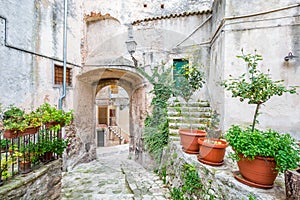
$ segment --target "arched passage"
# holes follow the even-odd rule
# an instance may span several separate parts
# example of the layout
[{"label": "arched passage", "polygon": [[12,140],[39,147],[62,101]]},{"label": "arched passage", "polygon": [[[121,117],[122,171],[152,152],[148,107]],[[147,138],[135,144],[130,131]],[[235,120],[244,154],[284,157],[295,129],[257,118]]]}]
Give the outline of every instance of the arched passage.
[{"label": "arched passage", "polygon": [[129,97],[130,102],[129,111],[129,120],[130,148],[129,150],[131,154],[136,154],[140,151],[139,147],[142,145],[141,137],[142,135],[143,123],[146,116],[147,104],[147,100],[146,91],[148,91],[148,86],[146,80],[132,66],[103,66],[91,67],[83,73],[77,76],[75,88],[74,104],[76,133],[82,143],[82,147],[80,148],[79,155],[74,164],[81,162],[86,162],[96,158],[96,144],[95,142],[96,132],[95,128],[96,120],[95,99],[98,92],[103,88],[109,85],[116,85],[125,89]]}]

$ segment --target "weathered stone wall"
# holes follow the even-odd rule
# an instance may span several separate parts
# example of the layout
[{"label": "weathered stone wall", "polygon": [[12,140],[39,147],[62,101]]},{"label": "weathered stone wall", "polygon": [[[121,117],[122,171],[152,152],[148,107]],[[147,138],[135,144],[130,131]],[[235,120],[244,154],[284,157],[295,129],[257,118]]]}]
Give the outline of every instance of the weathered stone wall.
[{"label": "weathered stone wall", "polygon": [[[267,190],[250,187],[237,181],[234,177],[232,171],[238,171],[237,164],[232,162],[226,153],[223,166],[214,167],[200,163],[197,159],[197,155],[187,154],[183,152],[179,141],[173,140],[169,144],[164,151],[160,168],[160,170],[165,167],[166,171],[166,183],[172,188],[177,187],[181,187],[183,182],[181,169],[184,164],[190,164],[195,166],[198,171],[199,176],[201,180],[201,184],[203,184],[205,189],[203,192],[209,192],[206,194],[211,194],[217,199],[223,199],[225,200],[234,199],[238,200],[247,199],[251,196],[259,200],[285,200],[285,187],[284,183],[283,174],[279,175],[275,181],[273,188]],[[229,146],[227,149],[227,153],[230,151]]]},{"label": "weathered stone wall", "polygon": [[[1,34],[2,42],[0,46],[0,58],[1,62],[0,67],[1,75],[0,93],[1,91],[0,102],[5,105],[14,104],[28,109],[36,107],[46,101],[52,104],[58,104],[58,99],[62,92],[60,87],[55,87],[53,82],[54,64],[58,64],[62,65],[63,55],[63,34],[64,6],[63,1],[55,1],[51,0],[39,1],[24,0],[21,5],[19,1],[10,0],[1,2],[0,16],[2,24]],[[78,72],[78,67],[81,63],[80,48],[81,29],[82,17],[80,8],[81,2],[69,1],[68,14],[68,53],[67,58],[69,63],[67,66],[73,68],[72,73],[72,82],[75,83],[75,77]],[[72,95],[73,97],[72,87],[68,87],[65,108],[67,109],[72,108]]]},{"label": "weathered stone wall", "polygon": [[19,199],[17,200],[38,199],[46,199],[53,200],[60,199],[61,192],[62,166],[62,160],[60,159],[51,162],[48,164],[37,169],[35,169],[31,172],[25,175],[19,175],[13,179],[8,181],[4,183],[4,185],[0,187],[0,199],[2,200]]}]

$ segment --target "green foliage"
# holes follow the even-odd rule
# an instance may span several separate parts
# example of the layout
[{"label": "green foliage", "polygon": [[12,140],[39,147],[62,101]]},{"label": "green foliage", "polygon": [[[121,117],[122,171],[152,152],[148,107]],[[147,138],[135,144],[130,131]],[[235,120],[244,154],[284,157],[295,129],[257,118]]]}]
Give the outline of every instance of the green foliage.
[{"label": "green foliage", "polygon": [[36,109],[36,112],[40,115],[41,119],[44,124],[52,122],[57,122],[58,124],[50,128],[52,130],[56,130],[56,131],[61,128],[61,126],[69,125],[72,122],[73,118],[73,110],[71,110],[67,112],[64,111],[56,108],[57,107],[52,106],[48,103],[45,103]]},{"label": "green foliage", "polygon": [[280,134],[273,130],[261,131],[256,129],[253,131],[249,128],[243,129],[238,126],[232,126],[227,132],[226,139],[230,144],[235,151],[236,152],[231,155],[234,160],[239,160],[238,154],[243,154],[245,158],[246,156],[252,159],[256,156],[269,157],[273,157],[276,162],[278,172],[283,172],[288,169],[296,169],[300,160],[300,156],[299,158],[300,151],[299,147],[294,139],[288,134]]},{"label": "green foliage", "polygon": [[250,54],[245,55],[242,51],[242,55],[237,57],[244,60],[247,63],[249,79],[246,74],[244,74],[237,78],[232,78],[223,82],[222,85],[228,90],[232,92],[232,97],[239,97],[241,102],[247,99],[249,104],[256,104],[256,107],[251,128],[242,129],[238,126],[232,126],[227,132],[226,139],[236,152],[232,156],[232,158],[238,160],[238,154],[242,154],[246,157],[253,159],[255,156],[272,157],[275,159],[278,171],[282,172],[288,169],[293,169],[297,167],[297,163],[300,161],[299,152],[300,154],[299,148],[296,144],[295,140],[288,134],[280,134],[273,130],[262,131],[255,128],[255,124],[258,122],[257,117],[259,113],[260,106],[269,100],[274,95],[280,96],[284,93],[296,94],[296,86],[288,88],[281,84],[283,80],[273,81],[269,74],[262,73],[257,67],[258,61],[262,60],[262,56],[255,53],[254,55]]},{"label": "green foliage", "polygon": [[28,126],[27,120],[26,122],[24,119],[25,111],[13,105],[9,105],[5,110],[3,113],[3,123],[4,129],[18,131],[16,130],[24,131]]},{"label": "green foliage", "polygon": [[150,92],[154,94],[154,96],[151,103],[152,107],[152,113],[148,115],[144,123],[145,124],[144,135],[144,140],[146,149],[152,154],[156,161],[159,161],[160,159],[163,147],[167,145],[168,141],[169,129],[168,130],[169,123],[167,117],[167,102],[173,93],[172,89],[174,85],[172,78],[171,68],[167,69],[166,70],[164,64],[160,67],[155,67],[152,72],[152,76],[146,73],[143,69],[139,68],[139,72],[145,76],[153,86],[153,90]]},{"label": "green foliage", "polygon": [[12,104],[8,106],[5,110],[3,114],[4,114],[4,118],[6,119],[9,118],[13,117],[11,118],[18,117],[23,117],[23,116],[25,113],[25,111],[19,108]]},{"label": "green foliage", "polygon": [[69,143],[69,140],[55,137],[54,136],[51,140],[47,138],[44,138],[40,139],[36,145],[37,149],[36,148],[36,152],[39,152],[39,155],[42,155],[47,152],[51,152],[55,153],[60,156],[61,155],[62,155],[64,151],[67,147]]},{"label": "green foliage", "polygon": [[166,184],[166,180],[167,174],[166,166],[163,166],[161,169],[160,175],[162,179],[164,184]]},{"label": "green foliage", "polygon": [[204,82],[205,84],[204,77],[204,73],[199,70],[199,66],[195,64],[187,64],[182,68],[181,69],[180,74],[182,74],[182,76],[178,76],[178,83],[175,88],[175,95],[181,96],[187,103],[195,91],[203,87]]},{"label": "green foliage", "polygon": [[19,153],[17,152],[15,152],[11,154],[7,154],[1,153],[0,156],[1,156],[0,171],[2,178],[2,179],[6,179],[10,177],[12,175],[9,172],[10,168],[12,164],[16,164],[17,163],[17,159],[16,159],[19,155]]},{"label": "green foliage", "polygon": [[11,141],[6,139],[1,139],[0,144],[0,148],[3,149],[8,149],[10,144],[11,144]]},{"label": "green foliage", "polygon": [[184,180],[184,184],[182,187],[182,191],[190,196],[194,196],[193,195],[200,198],[201,196],[202,191],[201,190],[203,189],[203,185],[196,169],[195,166],[187,164],[183,165],[183,171],[182,176]]},{"label": "green foliage", "polygon": [[174,200],[185,200],[184,195],[184,193],[181,189],[181,188],[174,187],[170,192],[171,198]]},{"label": "green foliage", "polygon": [[3,114],[4,115],[4,119],[3,123],[5,131],[6,130],[14,130],[15,132],[20,131],[24,131],[28,128],[33,127],[40,127],[44,122],[44,124],[50,122],[58,122],[58,125],[55,126],[50,129],[52,130],[56,130],[56,131],[61,128],[61,126],[69,125],[72,122],[73,118],[73,110],[66,112],[62,110],[56,109],[55,107],[49,106],[51,105],[47,103],[43,103],[39,108],[28,113],[25,113],[25,111],[13,105],[10,105]]},{"label": "green foliage", "polygon": [[[175,200],[190,200],[203,199],[207,199],[208,196],[210,200],[215,198],[214,196],[209,194],[209,190],[211,190],[211,187],[207,188],[205,188],[200,177],[199,176],[196,167],[190,164],[185,164],[181,166],[181,167],[183,183],[181,187],[179,188],[173,187],[170,193],[171,194],[171,198]],[[213,183],[209,180],[209,184]]]},{"label": "green foliage", "polygon": [[232,97],[237,98],[241,101],[248,100],[248,104],[256,104],[256,109],[253,120],[252,125],[252,130],[255,130],[255,125],[258,121],[256,119],[259,113],[259,109],[262,104],[268,101],[271,97],[276,95],[279,96],[283,95],[285,93],[296,94],[296,86],[291,86],[289,89],[282,84],[285,81],[281,80],[273,81],[269,73],[267,74],[262,72],[257,68],[258,62],[262,60],[262,56],[255,53],[254,55],[250,54],[244,54],[242,49],[242,55],[236,57],[242,59],[246,62],[247,66],[248,73],[243,74],[237,78],[230,78],[229,80],[225,80],[221,85],[227,90],[232,92]]}]

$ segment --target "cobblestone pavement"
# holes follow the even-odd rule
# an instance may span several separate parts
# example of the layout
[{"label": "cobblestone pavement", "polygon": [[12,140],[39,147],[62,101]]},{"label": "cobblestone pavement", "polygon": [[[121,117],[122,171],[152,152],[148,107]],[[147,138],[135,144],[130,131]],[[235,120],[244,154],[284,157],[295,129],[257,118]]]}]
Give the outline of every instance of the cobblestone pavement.
[{"label": "cobblestone pavement", "polygon": [[160,200],[169,199],[169,192],[157,175],[144,169],[141,165],[132,160],[128,159],[128,145],[120,145],[118,146],[97,148],[97,159],[89,163],[84,163],[77,166],[71,171],[63,173],[62,188],[62,199],[64,200],[68,199],[103,200]]}]

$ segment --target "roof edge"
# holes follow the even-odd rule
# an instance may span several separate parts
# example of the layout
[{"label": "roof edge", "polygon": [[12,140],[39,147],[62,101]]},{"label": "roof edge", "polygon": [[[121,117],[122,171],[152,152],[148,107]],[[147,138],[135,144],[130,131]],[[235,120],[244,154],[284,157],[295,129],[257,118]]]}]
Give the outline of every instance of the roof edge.
[{"label": "roof edge", "polygon": [[212,10],[208,9],[206,10],[197,11],[191,12],[185,12],[176,14],[172,14],[164,16],[159,16],[150,18],[146,18],[141,20],[137,20],[132,22],[132,25],[136,25],[142,22],[145,22],[158,20],[174,18],[183,17],[191,16],[195,15],[208,14],[212,13]]}]

